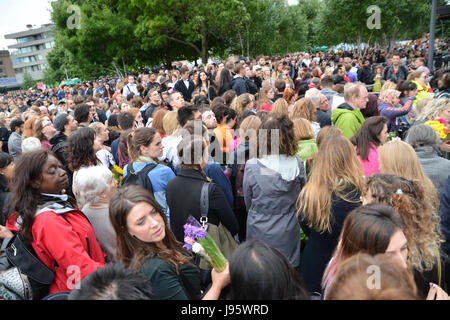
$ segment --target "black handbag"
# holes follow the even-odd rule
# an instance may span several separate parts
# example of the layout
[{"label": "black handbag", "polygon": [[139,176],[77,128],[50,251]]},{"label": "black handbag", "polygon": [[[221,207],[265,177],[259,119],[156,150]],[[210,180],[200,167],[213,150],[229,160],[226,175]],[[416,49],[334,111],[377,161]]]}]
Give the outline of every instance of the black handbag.
[{"label": "black handbag", "polygon": [[[23,290],[24,294],[23,299],[28,300],[38,300],[48,295],[50,285],[54,279],[54,270],[51,270],[38,259],[31,245],[26,245],[21,238],[19,234],[16,234],[9,243],[5,251],[8,260],[11,265],[11,268],[16,268],[21,272],[18,275],[17,282],[22,281],[24,288]],[[27,280],[31,288],[31,290],[26,289],[28,285]]]}]

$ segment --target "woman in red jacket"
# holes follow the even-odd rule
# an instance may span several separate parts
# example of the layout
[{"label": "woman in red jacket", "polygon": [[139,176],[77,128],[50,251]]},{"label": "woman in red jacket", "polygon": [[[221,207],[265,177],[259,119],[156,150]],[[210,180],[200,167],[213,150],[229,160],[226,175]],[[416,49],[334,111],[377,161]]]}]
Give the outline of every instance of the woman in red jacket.
[{"label": "woman in red jacket", "polygon": [[15,168],[15,179],[12,186],[11,205],[11,210],[16,213],[9,218],[7,225],[9,229],[20,233],[24,242],[31,244],[38,258],[52,271],[56,265],[54,282],[50,285],[49,294],[64,291],[71,291],[84,277],[105,264],[105,256],[96,238],[93,228],[86,217],[68,201],[68,197],[64,193],[69,181],[66,172],[62,168],[57,158],[49,150],[40,150],[34,152],[26,153],[21,156]]}]

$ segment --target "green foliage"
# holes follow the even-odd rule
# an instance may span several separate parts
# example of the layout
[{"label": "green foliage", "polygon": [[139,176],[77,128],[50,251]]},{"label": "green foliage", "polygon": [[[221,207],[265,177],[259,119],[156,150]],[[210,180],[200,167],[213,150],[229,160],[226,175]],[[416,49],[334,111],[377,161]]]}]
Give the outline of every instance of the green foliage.
[{"label": "green foliage", "polygon": [[[420,37],[425,33],[429,32],[429,27],[431,11],[431,1],[415,0],[401,0],[393,2],[390,0],[324,0],[321,2],[323,7],[319,19],[319,25],[328,27],[322,29],[319,36],[322,44],[329,45],[335,45],[342,42],[347,43],[369,42],[372,43],[377,42],[383,44],[390,40],[415,39]],[[367,8],[373,5],[380,7],[380,15],[381,29],[369,29],[367,25],[367,21],[372,14],[367,12]]]},{"label": "green foliage", "polygon": [[[431,6],[431,1],[415,0],[324,0],[299,0],[297,5],[288,6],[285,0],[71,0],[57,0],[52,2],[52,19],[55,25],[55,46],[47,58],[49,65],[45,74],[46,81],[52,83],[77,76],[86,79],[103,75],[122,75],[135,71],[140,71],[143,67],[163,63],[170,66],[173,61],[202,59],[204,64],[210,55],[224,58],[231,54],[255,57],[260,54],[271,55],[281,55],[288,52],[298,52],[318,46],[360,42],[381,43],[395,39],[414,39],[428,31]],[[370,30],[367,26],[368,13],[366,8],[375,4],[381,8],[381,29]],[[73,16],[73,12],[66,12],[71,4],[80,7],[80,28],[68,28],[68,20]],[[440,23],[436,33],[440,37]],[[446,0],[438,0],[440,5]],[[448,30],[446,23],[443,27]]]},{"label": "green foliage", "polygon": [[[281,54],[306,49],[308,44],[306,16],[301,6],[287,6],[284,0],[72,0],[57,0],[52,3],[52,19],[55,25],[55,47],[48,57],[49,66],[46,72],[46,81],[53,82],[77,76],[87,79],[101,75],[116,74],[122,75],[134,70],[140,70],[145,66],[157,64],[164,62],[169,66],[173,60],[197,60],[200,56],[205,64],[210,55],[226,57],[230,54],[240,54],[250,56],[261,54]],[[68,21],[74,12],[67,12],[70,5],[77,5],[80,9],[80,28],[68,28]],[[316,17],[314,5],[310,5],[309,17]]]},{"label": "green foliage", "polygon": [[36,81],[32,79],[31,75],[27,72],[24,72],[22,87],[23,90],[27,90],[32,87],[37,83]]}]

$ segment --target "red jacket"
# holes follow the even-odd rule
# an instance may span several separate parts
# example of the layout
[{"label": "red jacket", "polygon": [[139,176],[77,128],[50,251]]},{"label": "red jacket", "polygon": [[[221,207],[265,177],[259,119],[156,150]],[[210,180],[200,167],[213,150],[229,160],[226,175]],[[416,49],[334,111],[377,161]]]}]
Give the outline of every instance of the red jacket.
[{"label": "red jacket", "polygon": [[[105,265],[105,256],[97,240],[93,229],[90,223],[84,215],[78,210],[74,210],[64,213],[64,218],[53,211],[44,211],[35,218],[32,228],[33,240],[31,244],[39,259],[49,268],[53,270],[56,261],[57,265],[54,282],[50,285],[49,294],[64,291],[70,291],[75,288],[76,284],[92,272]],[[18,230],[16,226],[15,214],[8,219],[7,227],[14,231]]]}]

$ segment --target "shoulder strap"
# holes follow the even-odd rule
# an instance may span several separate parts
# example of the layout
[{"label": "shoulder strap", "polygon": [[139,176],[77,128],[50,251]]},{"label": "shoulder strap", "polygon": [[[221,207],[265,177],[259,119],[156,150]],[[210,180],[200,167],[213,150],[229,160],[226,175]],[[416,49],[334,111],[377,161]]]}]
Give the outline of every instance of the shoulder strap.
[{"label": "shoulder strap", "polygon": [[131,163],[128,163],[126,171],[128,176],[130,174],[135,174],[135,172],[133,168],[133,162],[129,162]]},{"label": "shoulder strap", "polygon": [[149,163],[151,164],[147,164],[140,172],[141,172],[146,175],[157,166],[157,163]]},{"label": "shoulder strap", "polygon": [[200,211],[202,219],[207,218],[208,213],[209,209],[209,187],[210,183],[206,182],[204,182],[202,186],[200,200]]}]

